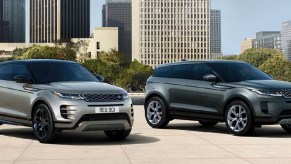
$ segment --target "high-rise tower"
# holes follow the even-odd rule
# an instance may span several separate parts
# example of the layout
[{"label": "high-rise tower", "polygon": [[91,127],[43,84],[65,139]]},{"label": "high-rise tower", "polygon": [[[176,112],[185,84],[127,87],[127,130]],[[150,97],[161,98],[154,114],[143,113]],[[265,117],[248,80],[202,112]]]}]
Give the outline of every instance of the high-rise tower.
[{"label": "high-rise tower", "polygon": [[210,59],[210,0],[134,0],[132,3],[132,45],[133,43],[132,49],[133,59],[136,59],[142,63],[153,67],[159,64],[168,63],[183,60],[181,59],[194,60]]},{"label": "high-rise tower", "polygon": [[103,5],[102,17],[103,17],[102,21],[103,27],[118,27],[119,35],[119,51],[125,55],[128,61],[131,61],[132,57],[132,7],[131,0],[107,0],[105,5]]},{"label": "high-rise tower", "polygon": [[90,0],[30,0],[30,42],[35,43],[52,43],[58,41],[59,39],[82,38],[86,38],[90,36]]}]

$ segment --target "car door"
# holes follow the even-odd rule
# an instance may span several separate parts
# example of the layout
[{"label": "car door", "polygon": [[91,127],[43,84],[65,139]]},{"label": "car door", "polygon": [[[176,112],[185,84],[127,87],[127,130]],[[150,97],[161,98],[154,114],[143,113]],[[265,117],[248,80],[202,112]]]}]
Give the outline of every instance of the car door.
[{"label": "car door", "polygon": [[171,108],[182,109],[189,109],[191,108],[187,105],[191,98],[188,91],[189,91],[190,88],[189,83],[189,79],[191,79],[193,74],[193,65],[191,64],[182,64],[173,66],[169,74],[169,76],[168,83],[171,84],[166,90],[168,90],[169,98],[169,104]]},{"label": "car door", "polygon": [[24,88],[27,84],[22,83],[18,83],[14,81],[14,77],[18,75],[23,75],[29,78],[29,74],[27,69],[25,65],[22,63],[13,63],[15,64],[11,64],[12,68],[12,71],[9,79],[2,81],[2,86],[6,88],[2,89],[1,96],[0,102],[2,105],[1,113],[15,119],[26,119],[28,114],[28,110],[31,102],[30,98],[33,94],[33,93],[24,89]]},{"label": "car door", "polygon": [[0,65],[0,117],[7,114],[11,113],[10,108],[10,104],[13,103],[13,100],[9,99],[7,96],[7,95],[10,91],[10,86],[12,77],[13,65],[13,64],[8,63],[4,63]]},{"label": "car door", "polygon": [[189,81],[189,86],[190,84],[191,88],[189,91],[191,94],[192,99],[189,103],[193,106],[193,110],[200,112],[205,112],[210,113],[217,114],[219,113],[218,109],[219,110],[223,102],[223,94],[224,90],[222,88],[216,87],[218,85],[215,83],[203,80],[203,76],[207,75],[208,74],[215,74],[212,70],[207,64],[203,63],[198,63],[200,64],[194,64],[194,74],[193,79]]}]

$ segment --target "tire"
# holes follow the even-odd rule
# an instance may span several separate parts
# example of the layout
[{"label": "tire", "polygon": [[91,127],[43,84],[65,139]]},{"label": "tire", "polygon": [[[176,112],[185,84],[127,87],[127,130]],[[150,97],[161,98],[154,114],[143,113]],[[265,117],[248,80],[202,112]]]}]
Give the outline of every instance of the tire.
[{"label": "tire", "polygon": [[199,120],[201,121],[197,121],[204,127],[210,127],[214,126],[218,124],[218,122],[213,121],[209,121]]},{"label": "tire", "polygon": [[253,132],[255,125],[253,117],[251,110],[247,104],[241,101],[233,101],[233,102],[229,104],[226,110],[225,115],[225,122],[228,129],[231,132],[235,135],[238,136],[242,136],[247,135]]},{"label": "tire", "polygon": [[166,107],[164,101],[160,98],[158,97],[154,97],[150,99],[148,100],[150,101],[146,102],[145,111],[145,117],[147,122],[151,127],[156,128],[165,128],[169,122],[169,115],[166,109]]},{"label": "tire", "polygon": [[131,129],[127,130],[123,130],[109,131],[104,131],[104,132],[108,138],[112,139],[110,140],[119,141],[123,140],[130,134],[131,130]]},{"label": "tire", "polygon": [[32,119],[32,123],[33,133],[39,142],[44,143],[49,143],[53,141],[55,137],[55,131],[52,114],[48,106],[44,104],[39,104],[34,110]]},{"label": "tire", "polygon": [[281,124],[281,126],[286,132],[291,133],[291,124]]}]

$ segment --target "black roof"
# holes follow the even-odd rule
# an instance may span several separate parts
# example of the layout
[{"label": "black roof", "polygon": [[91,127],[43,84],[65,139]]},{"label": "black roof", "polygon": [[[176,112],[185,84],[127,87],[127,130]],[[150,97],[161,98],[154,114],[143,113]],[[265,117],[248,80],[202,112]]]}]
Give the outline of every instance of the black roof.
[{"label": "black roof", "polygon": [[48,59],[30,59],[28,60],[14,60],[3,62],[1,63],[75,63],[77,62],[65,60]]},{"label": "black roof", "polygon": [[235,60],[196,60],[194,61],[182,61],[178,62],[170,63],[159,65],[156,67],[160,67],[174,65],[187,64],[202,63],[246,63],[241,61]]}]

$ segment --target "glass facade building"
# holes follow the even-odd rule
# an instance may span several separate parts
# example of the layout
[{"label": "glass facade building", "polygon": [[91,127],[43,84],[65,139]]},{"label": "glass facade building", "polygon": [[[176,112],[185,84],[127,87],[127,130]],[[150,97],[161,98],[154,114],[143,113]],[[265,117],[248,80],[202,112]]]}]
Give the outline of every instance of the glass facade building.
[{"label": "glass facade building", "polygon": [[287,21],[282,24],[282,50],[289,62],[290,60],[291,62],[291,21]]},{"label": "glass facade building", "polygon": [[118,27],[119,34],[118,38],[119,46],[119,52],[123,53],[128,61],[132,61],[132,5],[131,0],[107,0],[105,5],[103,5],[102,18],[102,23],[103,27]]},{"label": "glass facade building", "polygon": [[90,35],[90,0],[30,0],[30,43],[52,43],[57,41],[61,39],[82,38],[88,38]]}]

